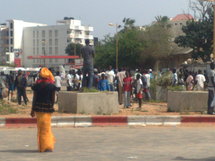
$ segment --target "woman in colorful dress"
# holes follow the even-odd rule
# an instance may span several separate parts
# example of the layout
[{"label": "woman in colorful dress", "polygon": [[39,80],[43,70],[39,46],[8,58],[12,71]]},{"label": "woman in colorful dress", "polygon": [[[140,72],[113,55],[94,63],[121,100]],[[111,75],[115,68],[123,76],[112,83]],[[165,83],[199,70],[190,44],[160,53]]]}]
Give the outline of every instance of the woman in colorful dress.
[{"label": "woman in colorful dress", "polygon": [[54,111],[54,107],[55,95],[56,88],[54,84],[54,78],[50,70],[49,69],[44,67],[40,70],[39,77],[40,77],[37,81],[35,85],[32,86],[32,89],[34,92],[32,107],[31,115],[33,118],[36,114],[37,121],[38,135],[38,146],[39,152],[52,152],[54,148],[55,139],[52,133],[51,126],[51,115]]}]

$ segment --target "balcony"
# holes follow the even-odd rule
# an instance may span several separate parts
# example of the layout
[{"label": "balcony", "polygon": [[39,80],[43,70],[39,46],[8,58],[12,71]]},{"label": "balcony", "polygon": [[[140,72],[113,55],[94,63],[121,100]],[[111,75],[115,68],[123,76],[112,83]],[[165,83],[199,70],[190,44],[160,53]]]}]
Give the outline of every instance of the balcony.
[{"label": "balcony", "polygon": [[89,31],[92,32],[93,31],[93,27],[87,26],[85,27],[84,28],[85,31]]}]

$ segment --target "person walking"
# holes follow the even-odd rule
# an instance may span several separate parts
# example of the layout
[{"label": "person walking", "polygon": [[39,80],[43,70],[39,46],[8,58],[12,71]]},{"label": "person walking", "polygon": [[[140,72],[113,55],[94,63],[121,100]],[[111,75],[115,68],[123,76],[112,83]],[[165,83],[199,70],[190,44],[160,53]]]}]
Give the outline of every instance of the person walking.
[{"label": "person walking", "polygon": [[32,109],[30,115],[34,118],[36,114],[37,121],[38,137],[38,148],[39,152],[52,152],[54,149],[55,138],[52,132],[51,127],[51,115],[54,111],[55,94],[56,88],[56,87],[53,82],[54,82],[54,78],[52,74],[49,69],[44,67],[45,68],[42,68],[39,75],[40,77],[36,84],[32,86],[33,93],[34,91],[33,98]]},{"label": "person walking", "polygon": [[89,39],[86,39],[85,42],[86,46],[81,49],[81,54],[83,58],[83,80],[82,84],[83,82],[83,87],[92,88],[93,82],[93,70],[94,68],[93,61],[95,54],[94,49],[89,45],[90,43]]},{"label": "person walking", "polygon": [[25,105],[27,105],[27,101],[28,101],[26,94],[27,80],[25,76],[24,76],[22,71],[20,69],[18,72],[18,75],[15,80],[15,88],[17,88],[17,92],[18,104],[21,105],[21,102],[22,98],[20,97],[24,97],[23,98]]}]

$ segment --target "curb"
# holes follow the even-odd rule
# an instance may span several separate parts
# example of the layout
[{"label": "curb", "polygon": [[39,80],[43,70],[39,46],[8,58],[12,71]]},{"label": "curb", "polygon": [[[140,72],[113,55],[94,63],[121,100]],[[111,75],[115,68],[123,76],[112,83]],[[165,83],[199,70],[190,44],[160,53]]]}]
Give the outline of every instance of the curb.
[{"label": "curb", "polygon": [[[174,126],[181,125],[189,123],[215,123],[215,117],[213,116],[63,116],[65,117],[59,116],[53,116],[52,119],[52,124],[50,124],[54,127],[63,127],[67,126],[72,127],[97,127],[106,126],[104,127],[113,126],[166,126]],[[0,127],[36,127],[36,118],[0,118]]]}]

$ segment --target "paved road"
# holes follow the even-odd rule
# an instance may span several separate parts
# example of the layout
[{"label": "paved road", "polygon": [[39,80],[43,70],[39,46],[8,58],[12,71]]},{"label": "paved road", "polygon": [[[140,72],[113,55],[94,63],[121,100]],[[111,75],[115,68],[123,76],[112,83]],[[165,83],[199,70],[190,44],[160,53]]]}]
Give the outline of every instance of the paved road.
[{"label": "paved road", "polygon": [[215,128],[213,127],[155,127],[139,127],[127,128],[125,127],[121,128],[117,127],[109,128],[99,128],[55,128],[54,131],[57,141],[55,152],[51,153],[37,153],[36,136],[36,129],[32,128],[8,129],[0,129],[0,161],[80,161],[215,161]]}]

